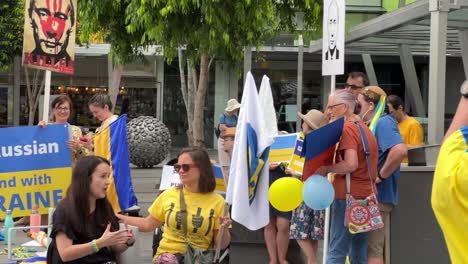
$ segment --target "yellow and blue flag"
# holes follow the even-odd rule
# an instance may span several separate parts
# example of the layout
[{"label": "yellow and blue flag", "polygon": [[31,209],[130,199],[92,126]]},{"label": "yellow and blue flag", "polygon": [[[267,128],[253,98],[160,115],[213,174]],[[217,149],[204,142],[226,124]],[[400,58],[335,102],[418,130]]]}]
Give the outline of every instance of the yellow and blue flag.
[{"label": "yellow and blue flag", "polygon": [[93,137],[94,145],[94,151],[95,155],[105,158],[111,162],[110,185],[107,191],[107,198],[111,204],[115,212],[120,212],[137,204],[137,200],[133,190],[130,171],[130,167],[126,129],[126,124],[127,116],[122,114],[118,119],[111,123],[108,127],[101,130]]},{"label": "yellow and blue flag", "polygon": [[[277,132],[276,128],[271,134],[271,129],[267,129],[266,122],[271,120],[275,120],[276,116],[266,117],[263,110],[272,105],[266,106],[260,103],[255,82],[250,72],[246,75],[246,79],[237,126],[233,152],[229,175],[229,180],[226,198],[227,202],[232,205],[232,219],[251,230],[257,230],[268,224],[269,220],[269,203],[268,198],[269,178],[268,155],[270,145],[274,142],[273,137]],[[272,97],[264,102],[273,103]],[[263,81],[269,81],[265,77]]]}]

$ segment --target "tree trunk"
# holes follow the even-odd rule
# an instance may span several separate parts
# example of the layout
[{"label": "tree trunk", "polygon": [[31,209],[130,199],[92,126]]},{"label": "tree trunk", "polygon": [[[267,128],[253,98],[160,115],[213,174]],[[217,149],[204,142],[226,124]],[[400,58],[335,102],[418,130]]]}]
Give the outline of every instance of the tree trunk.
[{"label": "tree trunk", "polygon": [[[33,70],[33,81],[32,83],[30,82],[28,68],[24,66],[25,72],[28,100],[28,108],[29,112],[28,125],[30,126],[34,124],[34,119],[38,105],[40,97],[43,91],[45,83],[45,74],[44,74],[40,83],[39,82],[39,77],[42,70]],[[43,117],[46,118],[48,117]]]},{"label": "tree trunk", "polygon": [[200,69],[198,86],[195,95],[194,113],[193,124],[193,134],[194,146],[198,146],[205,147],[204,122],[204,110],[206,94],[208,88],[209,72],[209,60],[206,56],[202,56],[200,60]]},{"label": "tree trunk", "polygon": [[[112,87],[109,87],[109,95],[113,106],[111,110],[113,113],[115,109],[117,97],[119,93],[119,90],[121,79],[123,72],[123,65],[118,65],[114,64],[112,74]],[[122,113],[117,113],[120,114]]]},{"label": "tree trunk", "polygon": [[[193,120],[193,92],[190,92],[194,89],[189,81],[188,86],[185,77],[185,68],[182,47],[179,47],[178,50],[179,66],[179,70],[181,85],[181,90],[187,115],[188,127],[187,133],[188,143],[191,147],[193,144],[193,135],[192,130],[193,132],[192,124],[191,120]],[[191,75],[189,71],[189,80],[190,80]]]}]

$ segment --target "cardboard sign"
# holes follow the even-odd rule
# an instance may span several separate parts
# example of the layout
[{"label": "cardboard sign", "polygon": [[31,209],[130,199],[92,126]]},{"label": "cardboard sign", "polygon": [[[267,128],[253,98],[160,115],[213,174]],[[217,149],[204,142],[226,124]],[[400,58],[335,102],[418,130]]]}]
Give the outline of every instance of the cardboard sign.
[{"label": "cardboard sign", "polygon": [[305,159],[303,156],[304,136],[304,132],[299,132],[298,135],[293,153],[290,161],[288,167],[289,168],[295,172],[298,173],[302,174],[303,172],[304,163]]},{"label": "cardboard sign", "polygon": [[[159,190],[165,190],[178,185],[180,184],[180,179],[179,174],[175,171],[173,166],[164,165],[162,173],[160,186]],[[213,170],[216,181],[216,186],[215,191],[219,193],[224,193],[226,192],[226,188],[225,186],[223,173],[221,167],[217,166],[218,165],[213,165]]]},{"label": "cardboard sign", "polygon": [[344,67],[345,45],[344,47],[345,39],[345,0],[325,0],[323,3],[324,10],[323,19],[322,53],[322,76],[335,75],[339,75],[344,73]]},{"label": "cardboard sign", "polygon": [[293,134],[279,135],[274,137],[274,143],[270,147],[269,157],[268,162],[273,163],[290,162],[290,161],[294,151],[296,142],[298,137],[298,132]]},{"label": "cardboard sign", "polygon": [[24,66],[68,74],[74,74],[74,68],[75,46],[76,28],[77,6],[77,0],[31,0],[25,2],[25,13],[23,51],[22,61]]}]

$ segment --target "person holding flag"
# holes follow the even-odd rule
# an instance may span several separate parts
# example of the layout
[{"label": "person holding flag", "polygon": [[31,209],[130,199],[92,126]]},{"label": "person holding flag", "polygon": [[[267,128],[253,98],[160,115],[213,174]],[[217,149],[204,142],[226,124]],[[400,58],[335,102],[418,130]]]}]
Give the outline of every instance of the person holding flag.
[{"label": "person holding flag", "polygon": [[[337,162],[333,165],[320,167],[314,174],[325,175],[329,173],[336,173],[333,183],[335,191],[335,199],[331,207],[331,234],[327,259],[328,264],[344,264],[347,256],[349,252],[351,263],[367,264],[368,233],[351,234],[347,226],[344,225],[345,221],[346,203],[346,174],[350,174],[350,194],[357,199],[363,199],[369,196],[372,192],[372,184],[369,175],[376,175],[375,171],[377,167],[378,157],[378,149],[376,140],[372,133],[362,120],[354,114],[356,99],[350,91],[342,90],[337,90],[330,95],[327,110],[332,122],[344,116],[345,120],[339,145],[336,151],[336,158]],[[358,122],[363,129],[368,142],[372,172],[369,172],[360,131],[358,125],[354,122]]]},{"label": "person holding flag", "polygon": [[[385,225],[389,224],[389,216],[392,209],[398,202],[398,182],[400,170],[400,164],[407,155],[407,148],[400,134],[397,121],[394,114],[385,114],[386,98],[386,93],[379,86],[368,86],[363,89],[358,96],[358,101],[361,106],[361,117],[363,121],[369,124],[369,127],[377,140],[379,157],[376,183],[378,192],[377,199],[378,199],[380,212]],[[385,230],[383,228],[370,232],[368,252],[369,260],[369,264],[383,264],[385,236]]]},{"label": "person holding flag", "polygon": [[[271,121],[276,120],[275,112],[270,110],[274,107],[270,87],[269,94],[267,88],[261,104],[253,75],[249,71],[246,77],[237,126],[229,177],[229,182],[227,192],[227,202],[232,205],[232,219],[250,230],[257,230],[267,225],[270,219],[269,214],[269,202],[268,198],[269,178],[269,168],[268,163],[269,147],[274,141],[274,137],[277,132],[277,127],[271,128]],[[262,86],[269,87],[269,79],[265,75],[262,81]]]},{"label": "person holding flag", "polygon": [[[296,240],[307,258],[307,264],[317,263],[318,241],[324,239],[324,226],[325,210],[314,210],[306,205],[303,201],[292,213],[289,238]],[[326,124],[325,123],[325,115],[319,111],[314,109],[309,111],[308,111],[306,115],[298,112],[298,116],[303,120],[302,127],[302,132],[306,135]],[[289,175],[303,179],[303,175],[295,172],[288,168],[285,172]]]}]

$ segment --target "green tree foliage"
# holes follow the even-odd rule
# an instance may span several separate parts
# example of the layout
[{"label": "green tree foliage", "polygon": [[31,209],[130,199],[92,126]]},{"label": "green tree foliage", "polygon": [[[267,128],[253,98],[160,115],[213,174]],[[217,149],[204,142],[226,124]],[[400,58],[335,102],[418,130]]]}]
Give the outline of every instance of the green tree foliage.
[{"label": "green tree foliage", "polygon": [[138,30],[131,33],[127,32],[126,28],[128,25],[125,18],[127,7],[130,1],[128,0],[78,0],[79,40],[82,43],[89,43],[99,41],[111,44],[111,54],[117,65],[122,65],[131,62],[138,56],[142,56],[141,49],[137,49],[141,46],[141,35]]},{"label": "green tree foliage", "polygon": [[177,55],[177,50],[182,44],[185,48],[185,54],[191,61],[198,62],[201,56],[212,56],[235,64],[241,61],[243,57],[243,47],[248,46],[258,47],[281,32],[292,32],[297,28],[296,12],[304,12],[304,26],[309,36],[316,36],[320,33],[322,1],[307,0],[303,1],[293,0],[232,0],[228,1],[214,0],[130,0],[127,12],[127,19],[130,23],[127,28],[130,33],[143,31],[142,44],[150,40],[164,47],[164,55],[169,61]]},{"label": "green tree foliage", "polygon": [[239,63],[243,60],[244,47],[258,47],[282,32],[295,32],[297,25],[296,13],[302,13],[303,34],[314,37],[320,34],[322,0],[159,0],[79,0],[80,40],[88,43],[92,36],[101,35],[104,41],[110,43],[112,47],[111,51],[119,64],[130,62],[143,48],[153,43],[162,47],[165,59],[169,63],[178,56],[182,93],[187,112],[188,130],[189,145],[204,145],[204,107],[209,78],[209,71],[214,59],[221,60],[230,64],[240,73]]},{"label": "green tree foliage", "polygon": [[21,55],[23,42],[24,9],[24,0],[5,0],[0,2],[0,69],[3,70],[7,69],[11,66],[14,56],[18,56]]}]

